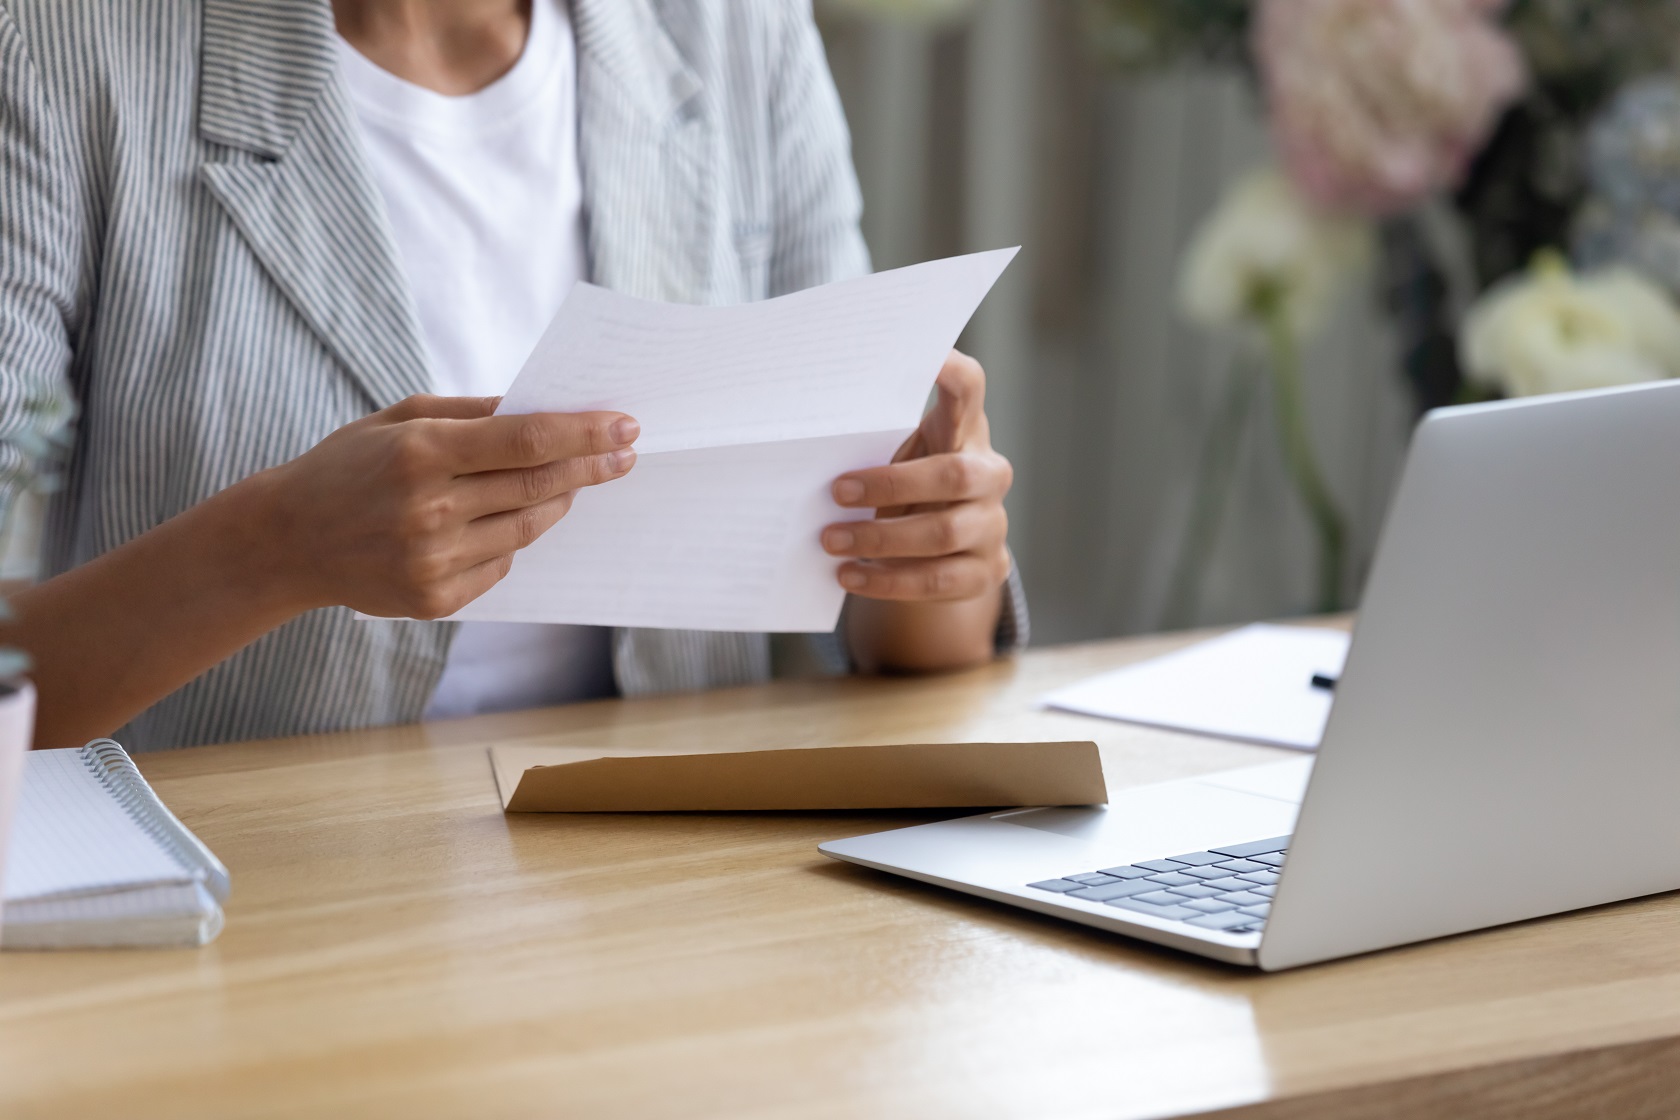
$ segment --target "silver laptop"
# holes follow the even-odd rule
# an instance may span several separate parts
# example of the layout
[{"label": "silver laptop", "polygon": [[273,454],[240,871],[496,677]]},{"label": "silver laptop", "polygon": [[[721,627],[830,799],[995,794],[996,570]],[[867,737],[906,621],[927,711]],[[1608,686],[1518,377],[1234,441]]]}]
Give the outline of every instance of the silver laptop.
[{"label": "silver laptop", "polygon": [[1381,543],[1318,757],[1120,791],[1105,808],[1023,808],[822,844],[826,855],[1231,962],[1276,970],[1680,888],[1680,383],[1668,383],[1435,411],[1419,428]]}]

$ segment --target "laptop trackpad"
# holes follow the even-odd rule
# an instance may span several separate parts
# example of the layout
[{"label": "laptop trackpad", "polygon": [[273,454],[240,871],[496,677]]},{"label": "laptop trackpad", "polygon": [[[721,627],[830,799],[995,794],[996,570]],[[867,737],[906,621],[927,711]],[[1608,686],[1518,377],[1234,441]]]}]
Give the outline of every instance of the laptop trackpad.
[{"label": "laptop trackpad", "polygon": [[1212,773],[1195,780],[1201,783],[1256,794],[1299,805],[1304,798],[1313,767],[1314,757],[1308,756],[1282,762]]},{"label": "laptop trackpad", "polygon": [[1286,834],[1292,829],[1297,806],[1311,768],[1311,758],[1210,775],[1200,778],[1116,791],[1106,809],[1047,808],[996,814],[993,821],[1054,833],[1110,849],[1130,850],[1136,846],[1145,858]]}]

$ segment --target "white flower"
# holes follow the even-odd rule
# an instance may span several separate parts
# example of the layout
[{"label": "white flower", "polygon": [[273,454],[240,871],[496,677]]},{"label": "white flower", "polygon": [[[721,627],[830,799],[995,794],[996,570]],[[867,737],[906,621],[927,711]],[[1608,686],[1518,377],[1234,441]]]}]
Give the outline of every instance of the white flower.
[{"label": "white flower", "polygon": [[1373,251],[1370,227],[1361,220],[1316,212],[1280,172],[1269,167],[1249,172],[1229,189],[1216,210],[1196,232],[1180,270],[1179,306],[1191,320],[1205,326],[1261,325],[1268,316],[1279,315],[1298,340],[1317,331],[1350,273],[1366,265]]},{"label": "white flower", "polygon": [[1461,363],[1470,381],[1515,397],[1622,385],[1680,376],[1680,312],[1663,289],[1634,271],[1618,266],[1578,275],[1572,273],[1560,255],[1544,253],[1527,273],[1511,277],[1494,286],[1471,307],[1461,333]]}]

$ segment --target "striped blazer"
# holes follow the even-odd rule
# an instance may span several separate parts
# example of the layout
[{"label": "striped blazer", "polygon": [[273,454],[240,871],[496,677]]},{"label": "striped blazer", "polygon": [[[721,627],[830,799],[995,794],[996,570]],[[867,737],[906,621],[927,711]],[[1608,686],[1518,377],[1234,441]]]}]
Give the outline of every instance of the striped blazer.
[{"label": "striped blazer", "polygon": [[[71,391],[81,406],[80,432],[64,489],[49,505],[42,569],[53,575],[109,550],[246,476],[301,454],[339,426],[429,387],[431,380],[411,297],[336,65],[329,0],[0,0],[0,455],[13,455],[24,403],[36,394]],[[860,273],[868,268],[845,124],[806,0],[571,0],[578,51],[579,135],[592,280],[643,297],[705,304],[753,300]],[[120,736],[139,750],[417,720],[441,673],[455,624],[405,621],[355,622],[344,608],[311,612],[272,632],[143,713]],[[766,680],[777,662],[767,635],[625,630],[613,635],[615,677],[626,694]],[[1012,577],[999,643],[1008,648],[1024,639],[1024,603]]]}]

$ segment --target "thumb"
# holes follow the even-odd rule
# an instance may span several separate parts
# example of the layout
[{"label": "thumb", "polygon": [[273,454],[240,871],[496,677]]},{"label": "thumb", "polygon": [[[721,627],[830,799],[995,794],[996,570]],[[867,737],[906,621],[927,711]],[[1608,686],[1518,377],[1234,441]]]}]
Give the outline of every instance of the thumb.
[{"label": "thumb", "polygon": [[985,375],[977,361],[953,349],[936,381],[937,396],[934,406],[924,418],[920,431],[924,438],[928,454],[955,451],[975,444],[988,442],[988,426],[984,409],[985,391]]}]

